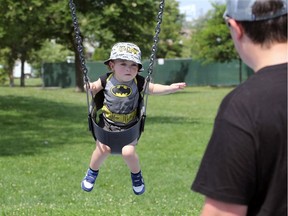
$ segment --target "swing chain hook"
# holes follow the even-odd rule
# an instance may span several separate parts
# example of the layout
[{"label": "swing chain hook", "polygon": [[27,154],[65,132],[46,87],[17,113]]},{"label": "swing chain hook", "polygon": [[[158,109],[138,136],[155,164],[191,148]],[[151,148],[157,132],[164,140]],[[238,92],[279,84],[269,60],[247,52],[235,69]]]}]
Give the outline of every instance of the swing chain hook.
[{"label": "swing chain hook", "polygon": [[81,34],[78,21],[76,14],[76,8],[74,3],[73,0],[69,0],[69,6],[71,11],[73,26],[74,26],[75,38],[76,43],[79,57],[81,64],[81,68],[83,75],[83,80],[85,84],[87,89],[90,89],[88,73],[88,70],[85,63],[84,53],[83,49],[83,45],[82,41]]},{"label": "swing chain hook", "polygon": [[159,6],[159,11],[157,17],[157,24],[155,30],[155,35],[153,39],[153,44],[151,53],[150,58],[150,62],[148,68],[148,72],[147,81],[149,82],[151,80],[151,76],[153,71],[153,67],[155,59],[156,51],[157,51],[157,47],[159,40],[159,36],[161,29],[162,18],[163,16],[165,4],[165,0],[161,0]]}]

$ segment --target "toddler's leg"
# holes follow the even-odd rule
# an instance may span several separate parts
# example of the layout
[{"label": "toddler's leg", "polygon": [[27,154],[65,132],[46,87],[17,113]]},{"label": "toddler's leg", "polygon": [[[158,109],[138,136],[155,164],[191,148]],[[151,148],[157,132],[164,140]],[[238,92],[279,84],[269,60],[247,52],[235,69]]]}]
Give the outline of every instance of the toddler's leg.
[{"label": "toddler's leg", "polygon": [[107,146],[97,141],[96,144],[96,149],[93,151],[92,156],[90,162],[90,168],[88,169],[86,174],[84,178],[81,183],[81,186],[83,190],[88,192],[92,191],[95,182],[98,175],[99,169],[104,160],[105,160],[110,153],[110,148]]},{"label": "toddler's leg", "polygon": [[90,168],[94,170],[99,170],[100,167],[104,161],[110,153],[111,152],[110,147],[101,143],[97,140],[96,145],[96,147],[92,154],[90,162]]},{"label": "toddler's leg", "polygon": [[145,186],[141,171],[139,161],[139,159],[135,149],[135,144],[132,143],[132,144],[124,146],[122,149],[122,155],[127,165],[130,169],[131,173],[132,187],[133,191],[136,195],[140,195],[144,193],[145,191]]},{"label": "toddler's leg", "polygon": [[122,156],[126,163],[132,173],[138,173],[140,170],[140,165],[138,156],[136,152],[135,145],[127,145],[122,148]]}]

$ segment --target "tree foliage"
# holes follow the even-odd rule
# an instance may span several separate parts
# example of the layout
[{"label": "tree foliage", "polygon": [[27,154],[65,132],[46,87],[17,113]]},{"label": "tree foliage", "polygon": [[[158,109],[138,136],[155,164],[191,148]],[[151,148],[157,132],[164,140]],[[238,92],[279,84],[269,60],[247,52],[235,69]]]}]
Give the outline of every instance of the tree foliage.
[{"label": "tree foliage", "polygon": [[[119,41],[128,41],[136,43],[141,49],[143,58],[148,58],[150,55],[157,22],[157,17],[159,10],[159,1],[149,0],[144,0],[132,1],[122,0],[120,1],[114,1],[110,4],[106,4],[103,8],[103,16],[100,22],[95,16],[94,19],[97,25],[100,29],[94,28],[94,33],[90,25],[85,25],[85,23],[81,23],[81,28],[85,29],[86,34],[84,35],[88,38],[93,36],[94,41],[96,37],[99,43],[94,56],[94,60],[101,60],[106,59],[113,44]],[[161,28],[157,57],[161,58],[174,57],[179,57],[180,53],[179,40],[179,33],[181,29],[183,18],[180,14],[178,7],[178,2],[175,0],[165,0],[165,6]],[[91,31],[86,32],[87,27],[89,27]]]},{"label": "tree foliage", "polygon": [[10,77],[10,85],[13,85],[12,72],[13,74],[13,64],[16,59],[20,59],[22,63],[21,76],[21,86],[25,86],[24,79],[24,62],[29,60],[30,54],[35,50],[39,50],[44,40],[44,38],[48,37],[50,33],[48,28],[44,28],[47,24],[48,20],[45,14],[46,7],[50,5],[53,1],[52,0],[44,2],[40,0],[22,1],[4,0],[0,0],[0,37],[1,49],[9,49],[9,54],[5,56],[7,64],[7,69],[9,73]]},{"label": "tree foliage", "polygon": [[32,53],[30,57],[30,64],[31,64],[35,74],[38,75],[36,76],[41,75],[41,70],[42,64],[43,62],[47,63],[64,62],[68,60],[68,57],[70,57],[74,55],[73,51],[72,51],[68,49],[64,46],[55,42],[55,40],[48,40],[48,39],[42,44],[42,48],[38,51]]},{"label": "tree foliage", "polygon": [[181,39],[180,34],[183,22],[184,22],[184,15],[180,14],[178,7],[179,7],[179,3],[177,1],[173,0],[166,1],[166,2],[161,29],[160,38],[157,55],[158,58],[170,58],[181,57],[181,52],[182,46],[180,42]]},{"label": "tree foliage", "polygon": [[[65,0],[49,0],[45,1],[39,0],[22,1],[4,0],[0,0],[0,53],[4,54],[1,58],[10,74],[11,85],[13,85],[13,67],[16,59],[21,59],[24,66],[24,61],[41,61],[45,60],[44,55],[47,44],[47,40],[53,39],[57,44],[61,44],[65,48],[71,50],[75,53],[76,71],[76,84],[78,88],[83,90],[83,83],[81,69],[81,65],[77,53],[77,47],[75,43],[71,14],[68,5],[69,1]],[[109,55],[110,50],[113,44],[120,41],[128,41],[136,43],[141,49],[143,54],[143,58],[148,58],[151,53],[151,49],[153,42],[153,37],[155,33],[156,19],[159,7],[159,1],[149,0],[139,0],[135,1],[121,0],[103,0],[99,1],[89,0],[74,0],[82,37],[84,41],[95,47],[94,59],[101,60],[106,59]],[[178,9],[178,4],[176,0],[167,0],[161,30],[157,56],[162,58],[173,57],[180,57],[181,47],[179,44],[179,34],[183,18]],[[24,86],[24,67],[23,67],[21,81],[21,86]],[[39,53],[35,54],[41,48],[45,49]]]},{"label": "tree foliage", "polygon": [[191,39],[192,55],[193,58],[201,60],[205,63],[214,62],[228,62],[235,59],[239,58],[230,35],[229,29],[226,25],[223,19],[223,14],[225,10],[225,5],[213,2],[215,3],[212,3],[213,9],[208,12],[205,17],[200,18],[195,26],[196,30]]}]

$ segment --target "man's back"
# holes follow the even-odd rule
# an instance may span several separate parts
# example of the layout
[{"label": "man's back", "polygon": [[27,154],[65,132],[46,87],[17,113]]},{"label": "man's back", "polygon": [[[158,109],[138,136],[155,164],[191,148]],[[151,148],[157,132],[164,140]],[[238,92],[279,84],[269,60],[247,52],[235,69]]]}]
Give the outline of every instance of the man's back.
[{"label": "man's back", "polygon": [[224,202],[235,203],[248,206],[247,215],[280,215],[287,210],[286,186],[287,166],[287,93],[287,64],[283,64],[265,68],[255,74],[247,81],[238,87],[227,96],[222,103],[215,121],[214,130],[210,141],[204,156],[200,169],[192,186],[192,189],[205,195]]},{"label": "man's back", "polygon": [[223,100],[215,121],[213,133],[208,145],[196,178],[193,184],[192,189],[206,196],[201,216],[228,215],[242,216],[251,215],[266,216],[287,215],[287,58],[287,0],[227,0],[227,6],[223,17],[228,27],[237,52],[245,64],[252,68],[255,73],[251,78],[237,88]]}]

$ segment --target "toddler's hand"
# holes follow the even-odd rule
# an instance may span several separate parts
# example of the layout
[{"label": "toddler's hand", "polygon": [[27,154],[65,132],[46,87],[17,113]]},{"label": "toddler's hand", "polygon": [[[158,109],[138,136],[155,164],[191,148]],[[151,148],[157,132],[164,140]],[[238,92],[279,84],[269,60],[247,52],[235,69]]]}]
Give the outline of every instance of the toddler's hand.
[{"label": "toddler's hand", "polygon": [[87,90],[92,90],[96,88],[94,84],[92,83],[87,84],[89,85],[85,84],[84,87],[84,88],[87,92]]},{"label": "toddler's hand", "polygon": [[186,87],[186,83],[184,82],[180,82],[182,83],[174,83],[169,86],[172,88],[172,91],[175,91],[184,89]]}]

